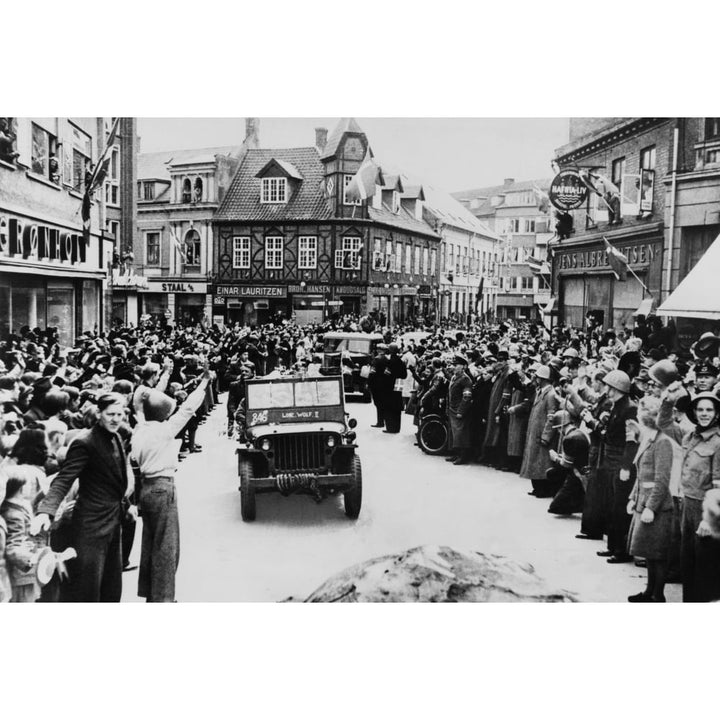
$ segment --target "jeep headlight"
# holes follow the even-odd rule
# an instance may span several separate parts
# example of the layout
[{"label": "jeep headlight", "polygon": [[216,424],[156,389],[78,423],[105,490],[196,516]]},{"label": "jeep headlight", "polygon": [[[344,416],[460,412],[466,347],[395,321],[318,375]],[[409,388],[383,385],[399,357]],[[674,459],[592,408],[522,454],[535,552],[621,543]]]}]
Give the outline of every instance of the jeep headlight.
[{"label": "jeep headlight", "polygon": [[333,435],[329,435],[326,439],[326,443],[328,447],[334,447],[336,443],[336,439]]},{"label": "jeep headlight", "polygon": [[263,451],[269,451],[271,447],[271,443],[269,439],[265,438],[261,440],[260,446]]}]

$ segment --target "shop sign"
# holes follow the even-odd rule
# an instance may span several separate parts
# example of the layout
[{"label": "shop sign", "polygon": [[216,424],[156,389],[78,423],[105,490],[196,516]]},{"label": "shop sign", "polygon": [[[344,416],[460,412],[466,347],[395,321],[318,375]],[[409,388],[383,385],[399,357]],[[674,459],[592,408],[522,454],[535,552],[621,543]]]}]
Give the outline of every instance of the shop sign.
[{"label": "shop sign", "polygon": [[429,285],[420,285],[418,288],[418,295],[422,295],[427,296],[431,295],[431,286]]},{"label": "shop sign", "polygon": [[122,273],[117,270],[113,272],[112,279],[112,284],[115,288],[142,289],[147,290],[149,286],[148,280],[145,276],[137,275],[130,273]]},{"label": "shop sign", "polygon": [[[594,250],[557,253],[557,266],[560,271],[567,270],[610,267],[605,248]],[[658,252],[657,245],[650,243],[624,247],[618,246],[618,250],[625,255],[630,265],[646,267],[654,260]]]},{"label": "shop sign", "polygon": [[555,208],[564,212],[570,210],[579,208],[585,201],[587,197],[588,189],[582,180],[577,170],[563,170],[554,177],[550,185],[548,193],[550,201]]},{"label": "shop sign", "polygon": [[366,291],[364,287],[349,285],[351,286],[344,285],[346,286],[335,286],[334,291],[336,296],[343,295],[365,295]]},{"label": "shop sign", "polygon": [[69,232],[44,224],[26,222],[19,218],[6,215],[0,215],[0,257],[14,258],[20,256],[25,260],[37,261],[56,260],[69,265],[73,265],[86,262],[87,245],[81,233]]},{"label": "shop sign", "polygon": [[214,295],[219,298],[287,298],[287,287],[283,286],[257,286],[235,285],[218,285],[214,287]]},{"label": "shop sign", "polygon": [[207,294],[207,283],[165,282],[158,283],[154,282],[150,287],[151,292],[185,294]]},{"label": "shop sign", "polygon": [[299,285],[290,285],[288,288],[288,292],[295,294],[322,294],[330,291],[330,285],[307,285],[303,286]]}]

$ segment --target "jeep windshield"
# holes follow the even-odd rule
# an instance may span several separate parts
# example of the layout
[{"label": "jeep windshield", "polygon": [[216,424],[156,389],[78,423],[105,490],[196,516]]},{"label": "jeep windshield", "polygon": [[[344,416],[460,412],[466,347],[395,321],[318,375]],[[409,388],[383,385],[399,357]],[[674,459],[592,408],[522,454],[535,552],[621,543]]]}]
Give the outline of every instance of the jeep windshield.
[{"label": "jeep windshield", "polygon": [[326,338],[324,342],[324,352],[333,352],[348,351],[364,353],[370,353],[372,340],[364,338]]},{"label": "jeep windshield", "polygon": [[247,410],[300,407],[323,407],[341,405],[341,384],[335,380],[311,380],[299,382],[280,382],[248,384],[247,389]]}]

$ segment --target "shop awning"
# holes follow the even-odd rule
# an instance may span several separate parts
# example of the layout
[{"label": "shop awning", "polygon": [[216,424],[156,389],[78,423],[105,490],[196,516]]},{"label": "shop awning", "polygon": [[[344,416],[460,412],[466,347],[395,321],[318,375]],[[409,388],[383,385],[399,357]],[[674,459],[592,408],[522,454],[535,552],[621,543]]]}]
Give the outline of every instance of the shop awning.
[{"label": "shop awning", "polygon": [[555,309],[556,301],[557,297],[552,297],[545,307],[542,310],[542,314],[549,315],[556,314],[557,312]]},{"label": "shop awning", "polygon": [[653,310],[654,298],[648,297],[642,300],[636,311],[633,312],[633,316],[642,315],[646,317],[651,314],[652,310]]},{"label": "shop awning", "polygon": [[695,266],[657,310],[657,315],[710,319],[720,319],[720,294],[718,294],[718,271],[720,267],[720,235],[708,249]]}]

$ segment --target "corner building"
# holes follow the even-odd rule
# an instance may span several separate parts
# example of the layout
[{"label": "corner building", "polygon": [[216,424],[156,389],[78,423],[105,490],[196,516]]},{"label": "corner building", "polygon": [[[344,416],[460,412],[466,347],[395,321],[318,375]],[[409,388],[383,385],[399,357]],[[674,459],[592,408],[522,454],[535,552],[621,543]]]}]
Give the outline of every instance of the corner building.
[{"label": "corner building", "polygon": [[0,118],[0,338],[19,333],[23,327],[46,329],[57,328],[61,345],[72,345],[78,335],[87,330],[103,330],[108,270],[114,245],[101,230],[101,218],[104,212],[104,199],[99,191],[91,209],[89,243],[84,239],[81,210],[87,171],[91,163],[96,163],[105,145],[111,122],[106,118]]},{"label": "corner building", "polygon": [[416,192],[404,198],[401,178],[386,176],[384,186],[378,185],[374,196],[364,201],[349,201],[344,191],[362,164],[370,147],[367,137],[354,119],[343,119],[329,136],[324,127],[316,130],[315,146],[285,149],[248,149],[214,218],[215,242],[212,299],[213,320],[228,323],[254,324],[292,317],[301,323],[319,322],[335,314],[378,312],[389,322],[398,322],[419,313],[432,313],[433,288],[437,288],[439,235],[422,217],[422,193]]},{"label": "corner building", "polygon": [[[556,298],[559,322],[584,328],[586,315],[592,311],[606,328],[632,327],[638,314],[647,315],[659,304],[662,286],[666,199],[664,180],[671,175],[674,120],[666,118],[612,118],[590,119],[570,119],[570,142],[556,151],[555,163],[562,169],[586,170],[606,176],[621,191],[620,223],[609,224],[608,208],[597,194],[589,192],[583,206],[572,211],[573,229],[568,238],[553,242],[553,294]],[[627,257],[629,265],[648,290],[630,274],[623,283],[616,279],[607,261],[604,238]]]}]

